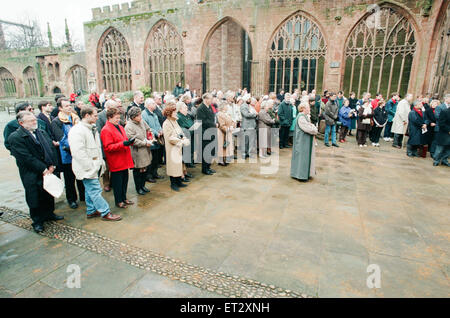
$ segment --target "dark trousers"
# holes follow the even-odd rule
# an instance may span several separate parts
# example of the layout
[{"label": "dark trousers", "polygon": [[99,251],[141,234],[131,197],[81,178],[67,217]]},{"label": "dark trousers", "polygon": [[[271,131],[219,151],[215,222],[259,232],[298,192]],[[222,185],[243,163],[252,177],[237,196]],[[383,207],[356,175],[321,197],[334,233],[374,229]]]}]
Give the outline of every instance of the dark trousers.
[{"label": "dark trousers", "polygon": [[394,122],[387,122],[385,127],[384,134],[384,138],[392,138],[393,136],[392,132],[391,134],[392,123]]},{"label": "dark trousers", "polygon": [[[75,176],[72,169],[72,164],[63,164],[63,170],[65,185],[66,193],[66,197],[68,202],[76,202],[78,198],[76,189],[77,187],[80,201],[85,201],[85,189],[82,180],[76,180]],[[75,186],[76,183],[76,187]]]},{"label": "dark trousers", "polygon": [[285,147],[288,145],[289,135],[290,127],[288,126],[281,126],[280,129],[280,147]]},{"label": "dark trousers", "polygon": [[141,172],[141,169],[139,168],[134,168],[133,171],[133,177],[135,185],[136,191],[138,191],[142,189],[145,185],[146,180],[147,176],[147,171]]},{"label": "dark trousers", "polygon": [[373,126],[371,132],[372,136],[371,137],[371,141],[374,143],[378,143],[380,138],[383,127],[377,127]]},{"label": "dark trousers", "polygon": [[182,183],[181,178],[182,177],[174,177],[170,176],[171,185],[175,185],[177,186],[181,184]]},{"label": "dark trousers", "polygon": [[346,137],[349,130],[349,127],[343,126],[342,125],[340,129],[339,140],[345,140]]},{"label": "dark trousers", "polygon": [[420,146],[421,145],[411,145],[407,144],[407,155],[410,156],[418,156],[418,150]]},{"label": "dark trousers", "polygon": [[356,138],[357,140],[358,145],[362,145],[366,144],[367,136],[368,132],[365,130],[357,130]]},{"label": "dark trousers", "polygon": [[403,134],[394,134],[393,146],[397,146],[402,147],[403,139]]},{"label": "dark trousers", "polygon": [[[205,154],[205,148],[215,142],[217,143],[217,141],[215,137],[215,135],[211,135],[211,140],[203,140],[202,138],[202,155],[201,153],[202,159],[202,172],[206,172],[210,169],[211,163],[214,158],[216,155],[215,151],[215,147],[213,147],[211,153],[207,154]],[[204,136],[204,131],[203,134]]]},{"label": "dark trousers", "polygon": [[450,146],[445,146],[436,144],[436,147],[433,159],[434,159],[434,163],[438,164],[443,163],[448,163],[448,159],[450,155]]},{"label": "dark trousers", "polygon": [[373,126],[372,128],[369,132],[369,140],[373,143],[375,143],[374,139],[374,135],[375,131]]},{"label": "dark trousers", "polygon": [[124,170],[123,170],[115,172],[111,172],[111,182],[114,194],[115,201],[116,205],[127,200],[126,196],[128,184],[129,174],[128,169]]},{"label": "dark trousers", "polygon": [[159,147],[161,148],[151,150],[152,155],[152,159],[151,163],[148,168],[146,173],[147,177],[148,178],[152,178],[154,179],[158,174],[157,170],[162,161],[163,147]]},{"label": "dark trousers", "polygon": [[[194,132],[190,131],[190,146],[188,147],[183,147],[183,163],[188,164],[193,164],[194,162],[194,152],[195,148],[194,139]],[[185,151],[190,151],[190,158],[187,158],[186,154],[185,156]]]},{"label": "dark trousers", "polygon": [[54,197],[52,196],[46,191],[42,188],[39,189],[38,203],[38,207],[30,208],[30,216],[33,222],[33,225],[43,225],[43,222],[49,220],[54,213],[55,208]]}]

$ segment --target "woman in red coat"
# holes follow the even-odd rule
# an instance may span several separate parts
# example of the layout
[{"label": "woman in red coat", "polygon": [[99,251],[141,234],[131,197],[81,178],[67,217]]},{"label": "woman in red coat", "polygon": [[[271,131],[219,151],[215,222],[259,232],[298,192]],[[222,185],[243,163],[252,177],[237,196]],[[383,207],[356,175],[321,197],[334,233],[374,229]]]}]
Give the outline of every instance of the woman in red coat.
[{"label": "woman in red coat", "polygon": [[92,105],[94,107],[98,109],[101,109],[101,106],[99,102],[99,95],[93,90],[89,97],[89,101]]},{"label": "woman in red coat", "polygon": [[133,144],[134,139],[128,140],[124,129],[120,124],[120,111],[116,108],[109,108],[106,113],[107,121],[101,132],[101,136],[105,157],[111,173],[111,184],[113,188],[116,206],[120,208],[127,208],[127,205],[135,204],[131,201],[127,200],[126,196],[128,184],[129,173],[128,169],[134,168],[134,164],[129,146]]}]

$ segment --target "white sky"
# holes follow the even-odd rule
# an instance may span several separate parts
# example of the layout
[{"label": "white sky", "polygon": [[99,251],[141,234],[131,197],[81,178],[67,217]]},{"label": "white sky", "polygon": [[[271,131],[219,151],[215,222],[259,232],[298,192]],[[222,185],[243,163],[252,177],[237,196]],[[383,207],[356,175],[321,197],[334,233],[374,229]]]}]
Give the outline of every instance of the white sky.
[{"label": "white sky", "polygon": [[[132,0],[37,0],[0,0],[0,19],[12,22],[25,23],[28,17],[32,20],[36,19],[39,23],[45,40],[47,43],[47,22],[49,22],[52,33],[54,46],[61,45],[65,40],[65,30],[64,19],[67,18],[70,33],[74,41],[84,45],[83,23],[92,20],[92,8],[128,2]],[[5,34],[9,30],[4,26]]]}]

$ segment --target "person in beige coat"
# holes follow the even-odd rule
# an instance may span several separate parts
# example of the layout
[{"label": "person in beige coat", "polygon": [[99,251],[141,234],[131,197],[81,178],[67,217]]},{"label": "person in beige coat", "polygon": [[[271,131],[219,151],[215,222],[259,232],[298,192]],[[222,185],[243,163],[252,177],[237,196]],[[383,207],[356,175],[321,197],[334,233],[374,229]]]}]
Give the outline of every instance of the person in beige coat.
[{"label": "person in beige coat", "polygon": [[228,112],[228,104],[224,102],[219,105],[219,111],[217,114],[217,120],[219,125],[218,130],[218,153],[219,165],[226,166],[232,159],[234,155],[234,147],[232,131],[236,128],[236,124]]},{"label": "person in beige coat", "polygon": [[131,153],[134,164],[133,174],[136,190],[139,195],[144,195],[151,191],[145,187],[146,175],[146,168],[150,165],[152,157],[150,147],[155,141],[152,135],[151,130],[147,123],[143,120],[141,111],[139,107],[133,106],[128,112],[129,120],[124,128],[128,138],[135,140],[131,147]]},{"label": "person in beige coat", "polygon": [[182,150],[183,146],[189,146],[191,141],[184,135],[182,130],[177,121],[178,120],[176,106],[174,102],[169,102],[164,109],[163,114],[167,119],[164,122],[162,128],[165,139],[166,161],[166,165],[167,175],[170,176],[172,190],[179,191],[179,187],[186,187],[186,185],[182,183],[182,178],[184,178],[184,173],[185,169],[182,158]]},{"label": "person in beige coat", "polygon": [[267,100],[262,102],[260,111],[258,117],[259,142],[259,147],[260,157],[265,157],[271,154],[268,150],[268,148],[271,148],[271,128],[275,123],[275,119],[273,119],[267,111],[273,107],[273,100]]},{"label": "person in beige coat", "polygon": [[413,94],[407,94],[406,98],[402,100],[398,103],[395,115],[393,121],[391,131],[394,135],[393,147],[398,148],[402,148],[403,144],[403,138],[406,132],[408,125],[408,115],[411,110],[411,106],[413,99]]}]

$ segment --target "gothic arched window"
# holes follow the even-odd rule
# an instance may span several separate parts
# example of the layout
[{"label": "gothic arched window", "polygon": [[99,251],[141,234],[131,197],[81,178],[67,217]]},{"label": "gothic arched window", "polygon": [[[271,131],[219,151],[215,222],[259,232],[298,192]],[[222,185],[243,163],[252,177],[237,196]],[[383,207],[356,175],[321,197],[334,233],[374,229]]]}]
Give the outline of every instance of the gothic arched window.
[{"label": "gothic arched window", "polygon": [[309,91],[315,89],[321,92],[323,81],[323,75],[327,46],[318,25],[301,13],[298,12],[281,25],[271,41],[271,46],[269,52],[269,91],[277,92],[282,89],[291,93],[296,88]]},{"label": "gothic arched window", "polygon": [[100,43],[101,49],[99,58],[101,77],[102,89],[105,89],[110,92],[122,92],[132,90],[132,75],[130,50],[126,40],[120,32],[113,28],[110,28],[104,35],[101,44]]},{"label": "gothic arched window", "polygon": [[55,74],[54,65],[51,63],[49,63],[47,67],[48,80],[51,82],[55,81]]},{"label": "gothic arched window", "polygon": [[0,97],[9,97],[16,96],[17,91],[16,89],[15,80],[12,74],[5,68],[1,67],[0,70]]},{"label": "gothic arched window", "polygon": [[23,73],[24,83],[25,96],[38,96],[39,94],[34,68],[30,66],[25,69]]},{"label": "gothic arched window", "polygon": [[370,14],[358,23],[349,36],[346,46],[345,54],[346,58],[344,80],[344,89],[347,93],[353,91],[359,96],[366,91],[374,94],[378,92],[382,93],[384,97],[388,97],[392,92],[397,92],[404,96],[407,92],[409,80],[416,46],[414,35],[414,30],[409,20],[391,7],[383,7],[378,11]]},{"label": "gothic arched window", "polygon": [[178,82],[184,82],[184,51],[182,39],[175,28],[166,21],[162,20],[153,27],[149,34],[147,45],[147,56],[150,80],[150,85],[153,91],[162,92],[167,90],[171,91]]},{"label": "gothic arched window", "polygon": [[70,72],[72,81],[73,91],[76,92],[79,90],[84,91],[88,91],[87,82],[87,70],[83,67],[79,65],[76,65],[72,67]]}]

